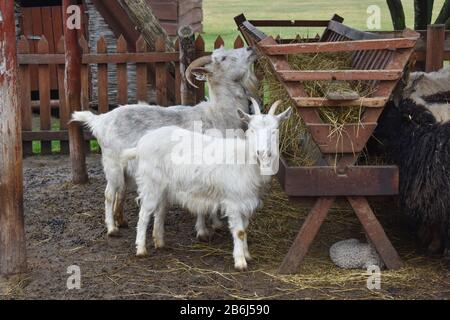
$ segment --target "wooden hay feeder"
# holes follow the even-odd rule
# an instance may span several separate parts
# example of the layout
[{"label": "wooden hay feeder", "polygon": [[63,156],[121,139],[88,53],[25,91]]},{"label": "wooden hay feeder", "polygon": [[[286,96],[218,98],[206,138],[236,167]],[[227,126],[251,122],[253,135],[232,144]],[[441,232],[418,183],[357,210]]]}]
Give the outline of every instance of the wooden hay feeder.
[{"label": "wooden hay feeder", "polygon": [[[384,262],[389,269],[397,269],[402,267],[402,262],[374,214],[367,200],[366,196],[382,196],[398,194],[399,173],[397,166],[355,166],[359,156],[376,127],[378,119],[395,88],[407,68],[419,34],[411,30],[405,30],[400,38],[383,39],[382,36],[353,29],[342,24],[343,19],[336,15],[329,21],[248,21],[243,14],[234,18],[240,30],[249,45],[257,47],[267,58],[278,79],[284,86],[323,156],[323,161],[312,167],[290,167],[285,160],[281,158],[278,178],[286,194],[292,198],[315,198],[315,203],[278,271],[284,274],[296,272],[332,205],[337,197],[343,197],[347,199]],[[317,80],[370,81],[374,88],[369,97],[338,97],[310,98],[305,92],[302,81]],[[288,62],[287,56],[293,54],[329,52],[348,52],[352,52],[352,70],[293,70]],[[276,40],[260,31],[257,26],[267,26],[326,27],[323,36],[300,43]],[[333,133],[332,126],[323,122],[319,116],[318,108],[326,106],[336,108],[353,106],[364,110],[359,124],[346,124],[340,134]]]}]

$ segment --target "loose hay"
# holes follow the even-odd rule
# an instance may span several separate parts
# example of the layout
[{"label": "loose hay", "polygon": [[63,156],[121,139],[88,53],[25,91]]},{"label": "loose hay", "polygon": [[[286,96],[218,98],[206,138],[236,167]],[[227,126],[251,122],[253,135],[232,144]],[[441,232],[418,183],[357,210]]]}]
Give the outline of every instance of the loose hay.
[{"label": "loose hay", "polygon": [[[295,112],[289,120],[284,123],[280,131],[280,149],[290,164],[301,166],[312,166],[317,156],[317,148],[313,146],[314,143],[310,137],[306,127],[299,114]],[[288,61],[293,70],[347,70],[352,69],[352,53],[348,52],[340,52],[336,53],[318,53],[294,55],[288,55]],[[373,89],[367,81],[304,81],[303,83],[306,93],[310,97],[325,97],[331,92],[356,92],[362,97],[369,96]],[[282,100],[284,108],[295,107],[282,83],[277,78],[273,71],[267,58],[263,57],[258,61],[258,66],[263,76],[260,95],[264,96],[264,100],[269,105],[278,100]],[[319,110],[319,116],[326,123],[332,125],[332,133],[342,134],[344,124],[356,123],[360,123],[361,116],[363,111],[363,107],[343,107],[339,108],[321,107]],[[303,148],[299,142],[299,137],[307,137],[307,140],[302,142]]]}]

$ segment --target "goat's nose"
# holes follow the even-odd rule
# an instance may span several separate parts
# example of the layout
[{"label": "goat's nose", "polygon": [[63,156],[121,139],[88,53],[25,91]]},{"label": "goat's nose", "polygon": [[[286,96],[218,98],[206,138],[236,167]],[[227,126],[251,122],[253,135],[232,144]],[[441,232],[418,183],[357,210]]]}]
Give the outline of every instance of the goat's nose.
[{"label": "goat's nose", "polygon": [[247,47],[247,51],[253,51],[253,48],[251,47]]}]

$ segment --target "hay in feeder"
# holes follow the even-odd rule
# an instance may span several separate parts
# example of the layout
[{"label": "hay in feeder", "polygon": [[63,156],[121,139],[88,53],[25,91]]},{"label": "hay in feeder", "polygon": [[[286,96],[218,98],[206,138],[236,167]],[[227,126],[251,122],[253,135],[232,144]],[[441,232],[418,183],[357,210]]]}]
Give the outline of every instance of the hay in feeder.
[{"label": "hay in feeder", "polygon": [[[306,166],[312,166],[316,158],[316,154],[310,150],[317,149],[314,144],[301,117],[295,112],[289,121],[284,124],[280,131],[280,145],[281,151],[291,165]],[[288,57],[288,62],[293,70],[347,70],[352,69],[352,52],[346,52],[328,53],[321,53],[290,55]],[[325,97],[332,92],[343,93],[354,92],[358,93],[360,97],[368,96],[371,92],[371,88],[366,81],[330,81],[303,81],[303,85],[306,93],[309,97]],[[277,78],[271,67],[269,62],[266,57],[262,57],[258,64],[263,76],[261,89],[266,103],[269,105],[278,100],[283,100],[282,104],[284,108],[295,107],[284,86]],[[332,133],[341,134],[344,125],[352,123],[360,123],[361,115],[363,111],[363,107],[342,107],[338,108],[322,107],[319,110],[319,115],[324,122],[332,125]],[[299,142],[299,137],[309,137],[303,143],[303,147],[311,144],[311,148],[303,149]]]}]

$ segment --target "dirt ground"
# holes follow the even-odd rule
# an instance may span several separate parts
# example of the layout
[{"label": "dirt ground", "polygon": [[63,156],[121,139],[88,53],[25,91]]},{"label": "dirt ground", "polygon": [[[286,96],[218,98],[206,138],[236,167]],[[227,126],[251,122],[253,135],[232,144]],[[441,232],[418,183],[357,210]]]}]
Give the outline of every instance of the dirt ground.
[{"label": "dirt ground", "polygon": [[[134,239],[138,208],[133,199],[135,195],[130,191],[126,205],[126,214],[129,218],[130,228],[121,230],[121,237],[108,239],[103,221],[103,197],[105,182],[99,155],[89,155],[88,160],[90,183],[83,186],[71,185],[69,162],[66,156],[34,157],[25,160],[25,216],[29,273],[20,277],[0,280],[0,299],[450,299],[450,280],[445,259],[425,256],[417,246],[404,218],[396,207],[395,200],[375,204],[375,210],[394,245],[406,263],[405,268],[397,271],[382,271],[380,290],[369,290],[366,285],[368,277],[365,270],[341,270],[334,266],[328,256],[328,248],[337,241],[354,237],[363,238],[363,232],[354,215],[347,206],[340,204],[334,207],[297,275],[279,276],[276,271],[308,212],[307,204],[288,202],[275,181],[262,211],[254,218],[249,230],[249,246],[254,258],[250,263],[248,272],[238,273],[233,270],[232,241],[227,230],[219,231],[209,243],[201,243],[196,240],[194,230],[194,218],[180,210],[174,210],[168,215],[166,227],[166,248],[158,251],[152,248],[151,236],[148,237],[149,257],[142,259],[135,257]],[[79,265],[81,273],[81,290],[67,290],[68,266]]]}]

